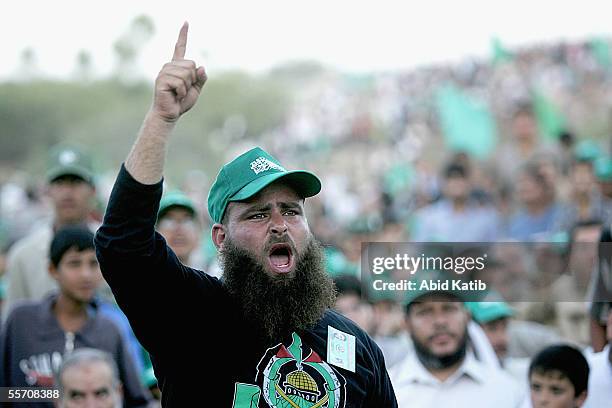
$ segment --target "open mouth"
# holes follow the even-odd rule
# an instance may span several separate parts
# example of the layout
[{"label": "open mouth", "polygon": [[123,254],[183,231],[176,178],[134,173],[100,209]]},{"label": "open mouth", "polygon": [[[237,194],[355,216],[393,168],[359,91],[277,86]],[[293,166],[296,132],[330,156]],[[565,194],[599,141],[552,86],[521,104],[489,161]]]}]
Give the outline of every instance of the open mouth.
[{"label": "open mouth", "polygon": [[294,258],[291,247],[287,244],[280,243],[282,244],[275,244],[271,247],[268,258],[270,266],[273,272],[280,274],[285,274],[289,272],[293,269],[294,262]]}]

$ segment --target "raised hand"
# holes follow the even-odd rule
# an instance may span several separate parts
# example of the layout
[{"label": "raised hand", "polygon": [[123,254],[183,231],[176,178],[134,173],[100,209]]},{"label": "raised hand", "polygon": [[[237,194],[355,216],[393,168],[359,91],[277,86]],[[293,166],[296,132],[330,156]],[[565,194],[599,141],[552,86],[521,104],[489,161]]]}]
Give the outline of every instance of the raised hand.
[{"label": "raised hand", "polygon": [[170,122],[174,122],[178,120],[181,115],[193,107],[197,100],[207,78],[204,67],[197,67],[194,61],[184,59],[186,49],[188,30],[188,23],[185,22],[180,31],[178,39],[176,43],[172,61],[165,64],[159,73],[155,82],[155,94],[152,109],[152,113],[158,116],[165,121]]},{"label": "raised hand", "polygon": [[194,61],[184,59],[187,40],[188,24],[184,23],[180,31],[173,55],[172,61],[163,66],[155,82],[155,93],[152,105],[144,120],[137,139],[126,159],[125,167],[135,180],[144,184],[153,184],[159,182],[163,176],[165,156],[168,139],[181,115],[193,107],[197,100],[207,78],[203,67],[197,67]]}]

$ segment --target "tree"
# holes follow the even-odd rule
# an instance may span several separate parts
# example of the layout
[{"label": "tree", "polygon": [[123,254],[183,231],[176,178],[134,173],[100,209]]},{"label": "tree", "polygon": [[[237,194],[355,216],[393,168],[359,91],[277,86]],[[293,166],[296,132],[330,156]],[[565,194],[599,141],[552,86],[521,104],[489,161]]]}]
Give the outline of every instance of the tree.
[{"label": "tree", "polygon": [[143,46],[151,39],[155,31],[155,27],[151,18],[145,15],[140,15],[133,20],[125,33],[116,40],[113,46],[117,59],[116,75],[120,80],[130,82],[137,78],[136,63]]}]

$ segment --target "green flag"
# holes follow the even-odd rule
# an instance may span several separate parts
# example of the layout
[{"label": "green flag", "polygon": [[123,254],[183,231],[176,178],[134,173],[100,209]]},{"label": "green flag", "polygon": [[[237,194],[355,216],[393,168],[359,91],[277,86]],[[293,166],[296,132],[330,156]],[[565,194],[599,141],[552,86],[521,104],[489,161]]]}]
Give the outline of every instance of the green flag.
[{"label": "green flag", "polygon": [[409,163],[399,162],[392,165],[383,175],[383,185],[384,191],[393,197],[397,196],[398,193],[408,188],[411,184],[415,176],[413,168]]},{"label": "green flag", "polygon": [[554,139],[558,138],[561,132],[566,129],[566,121],[559,108],[541,92],[535,91],[533,93],[533,101],[534,111],[538,125],[539,133],[547,139]]},{"label": "green flag", "polygon": [[435,101],[441,127],[446,145],[453,151],[462,151],[479,158],[487,158],[495,148],[497,143],[497,133],[494,119],[487,106],[481,102],[464,94],[462,91],[451,85],[447,85],[442,87],[437,91]]},{"label": "green flag", "polygon": [[492,37],[491,42],[492,60],[493,64],[497,64],[513,60],[513,54],[506,48],[503,45],[498,37]]},{"label": "green flag", "polygon": [[612,66],[612,58],[610,52],[609,42],[606,39],[599,37],[592,38],[589,45],[595,59],[603,68],[608,69]]}]

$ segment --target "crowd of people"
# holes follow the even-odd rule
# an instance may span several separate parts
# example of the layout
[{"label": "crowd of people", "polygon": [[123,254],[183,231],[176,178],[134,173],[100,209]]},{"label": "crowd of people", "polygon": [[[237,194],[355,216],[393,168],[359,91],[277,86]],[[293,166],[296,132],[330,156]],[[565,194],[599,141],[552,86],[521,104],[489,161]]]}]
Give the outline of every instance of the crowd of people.
[{"label": "crowd of people", "polygon": [[[512,60],[499,63],[468,62],[452,67],[429,67],[405,74],[383,75],[368,79],[366,84],[349,84],[330,73],[305,84],[283,125],[261,136],[255,143],[266,145],[287,167],[314,170],[323,180],[323,193],[309,199],[308,220],[314,234],[325,248],[327,273],[333,278],[337,292],[335,308],[375,339],[382,351],[399,406],[606,407],[612,399],[612,256],[610,230],[612,226],[612,124],[588,127],[610,113],[612,74],[587,44],[563,44],[553,47],[536,47],[517,52]],[[105,400],[108,406],[154,406],[161,397],[150,359],[101,275],[93,244],[108,195],[99,181],[86,148],[63,143],[50,151],[44,189],[31,192],[14,179],[5,183],[0,191],[0,272],[2,276],[2,325],[0,347],[0,387],[60,387],[64,405],[86,398]],[[495,289],[489,300],[477,301],[434,289],[415,296],[374,292],[362,263],[362,242],[374,242],[469,243],[489,254],[489,269],[479,274],[472,270],[464,279],[482,279]],[[182,263],[220,278],[224,274],[209,232],[213,223],[200,190],[187,182],[170,186],[162,197],[155,226]],[[484,158],[469,149],[456,149],[445,140],[435,103],[435,89],[449,83],[486,103],[497,122],[497,145]],[[546,93],[566,116],[564,127],[547,136],[533,89]],[[247,137],[235,146],[238,152],[253,141]],[[603,135],[581,134],[586,129]]]}]

